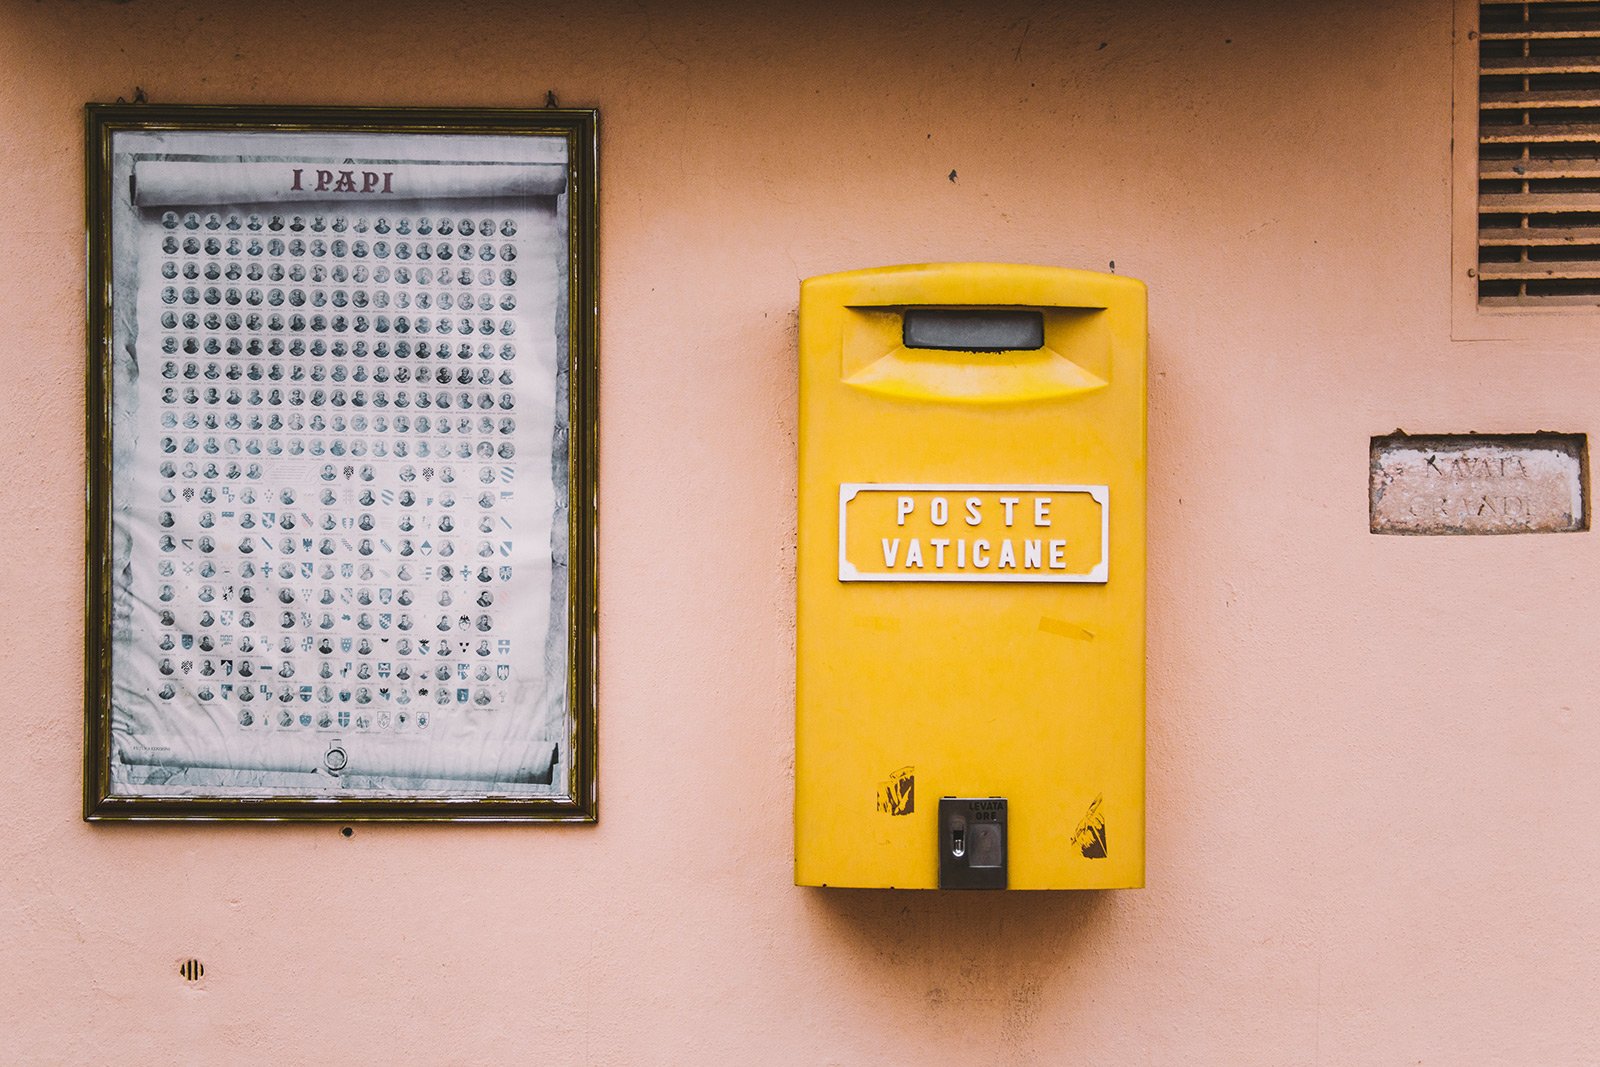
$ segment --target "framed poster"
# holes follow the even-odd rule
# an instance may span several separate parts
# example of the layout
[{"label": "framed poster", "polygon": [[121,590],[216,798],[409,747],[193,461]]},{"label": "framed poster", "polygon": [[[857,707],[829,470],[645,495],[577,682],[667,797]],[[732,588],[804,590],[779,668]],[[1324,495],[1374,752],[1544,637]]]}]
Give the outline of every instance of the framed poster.
[{"label": "framed poster", "polygon": [[86,819],[407,819],[592,821],[595,817],[596,112],[584,110],[452,110],[89,105],[87,123],[89,269]]}]

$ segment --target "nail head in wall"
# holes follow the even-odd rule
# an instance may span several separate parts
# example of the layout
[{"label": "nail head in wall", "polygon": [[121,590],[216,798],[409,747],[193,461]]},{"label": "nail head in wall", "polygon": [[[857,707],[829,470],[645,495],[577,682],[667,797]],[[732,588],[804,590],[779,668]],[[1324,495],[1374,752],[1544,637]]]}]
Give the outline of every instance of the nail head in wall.
[{"label": "nail head in wall", "polygon": [[344,837],[348,838],[352,837],[354,832],[353,827],[346,826],[342,828],[341,833]]},{"label": "nail head in wall", "polygon": [[1574,532],[1589,530],[1587,435],[1559,433],[1410,435],[1400,432],[1371,439],[1369,495],[1370,532],[1407,535],[1480,535]]}]

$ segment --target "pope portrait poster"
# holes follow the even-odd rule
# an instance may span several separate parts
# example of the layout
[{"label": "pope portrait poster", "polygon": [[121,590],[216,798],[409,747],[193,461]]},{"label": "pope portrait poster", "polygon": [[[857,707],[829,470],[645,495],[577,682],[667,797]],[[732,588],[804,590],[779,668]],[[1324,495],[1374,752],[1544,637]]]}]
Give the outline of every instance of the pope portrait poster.
[{"label": "pope portrait poster", "polygon": [[594,636],[595,114],[590,111],[453,111],[107,106],[90,106],[89,570],[86,816],[96,818],[272,818],[587,819],[594,818]]}]

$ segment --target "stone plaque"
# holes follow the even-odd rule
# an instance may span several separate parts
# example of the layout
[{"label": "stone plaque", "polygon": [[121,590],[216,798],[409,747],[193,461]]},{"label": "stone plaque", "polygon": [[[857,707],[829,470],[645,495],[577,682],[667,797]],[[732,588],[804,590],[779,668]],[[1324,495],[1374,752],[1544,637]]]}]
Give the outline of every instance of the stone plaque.
[{"label": "stone plaque", "polygon": [[1377,534],[1497,534],[1573,532],[1589,529],[1587,442],[1584,434],[1541,433],[1522,435],[1472,434],[1415,436],[1399,433],[1370,440],[1370,530]]}]

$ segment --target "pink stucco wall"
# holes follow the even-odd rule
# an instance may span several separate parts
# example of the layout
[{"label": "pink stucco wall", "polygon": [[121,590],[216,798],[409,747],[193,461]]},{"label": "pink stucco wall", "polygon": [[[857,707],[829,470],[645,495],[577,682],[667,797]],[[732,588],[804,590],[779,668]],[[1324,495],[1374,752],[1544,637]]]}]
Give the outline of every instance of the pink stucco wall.
[{"label": "pink stucco wall", "polygon": [[[1600,1062],[1600,740],[1597,534],[1498,538],[1378,538],[1366,532],[1366,443],[1375,432],[1600,430],[1600,358],[1592,346],[1449,340],[1451,3],[875,4],[502,4],[14,3],[0,5],[0,369],[0,663],[7,696],[0,714],[0,1060],[10,1063],[268,1062],[1367,1064],[1575,1064]],[[602,107],[601,824],[592,827],[312,826],[89,826],[80,821],[83,399],[81,103],[133,93],[156,101],[536,105],[552,87],[566,104]],[[1151,288],[1148,888],[1137,892],[995,896],[799,890],[790,884],[796,290],[802,276],[894,262],[968,259],[1116,268]],[[191,954],[208,968],[195,986],[175,970]]]}]

